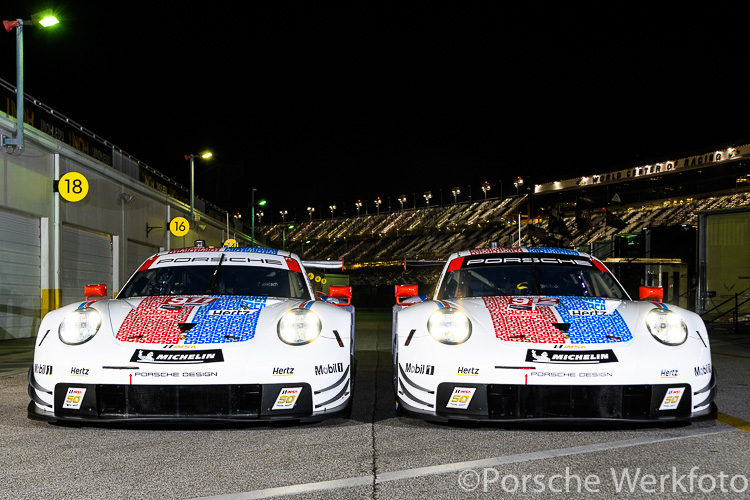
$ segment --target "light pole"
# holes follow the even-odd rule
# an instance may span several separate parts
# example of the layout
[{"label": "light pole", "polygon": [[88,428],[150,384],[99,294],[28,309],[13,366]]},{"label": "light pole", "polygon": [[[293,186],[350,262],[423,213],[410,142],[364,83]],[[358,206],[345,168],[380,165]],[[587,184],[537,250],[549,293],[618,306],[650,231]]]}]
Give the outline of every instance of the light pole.
[{"label": "light pole", "polygon": [[485,181],[481,188],[484,194],[484,198],[486,202],[487,197],[487,193],[491,188],[490,184],[486,181]]},{"label": "light pole", "polygon": [[374,203],[376,206],[376,214],[379,215],[379,210],[380,206],[382,203],[382,201],[380,197],[378,197],[374,202]]},{"label": "light pole", "polygon": [[[251,240],[253,245],[255,245],[255,235],[254,231],[255,221],[255,196],[256,188],[251,188]],[[267,202],[264,200],[260,200],[258,203],[259,206],[264,206]]]},{"label": "light pole", "polygon": [[328,206],[331,212],[331,214],[332,220],[335,216],[336,204],[332,204]]},{"label": "light pole", "polygon": [[432,195],[431,191],[428,191],[423,194],[423,196],[426,200],[426,204],[427,208],[429,208],[429,204],[431,197],[432,199]]},{"label": "light pole", "polygon": [[399,204],[400,203],[401,209],[403,212],[404,204],[407,200],[406,196],[404,195],[402,195],[398,197]]},{"label": "light pole", "polygon": [[212,153],[208,151],[198,155],[194,154],[184,155],[185,160],[190,161],[190,222],[195,222],[194,211],[194,199],[195,195],[194,176],[194,161],[195,157],[199,157],[205,159],[212,157]]},{"label": "light pole", "polygon": [[288,213],[288,211],[286,210],[282,210],[279,212],[282,217],[282,223],[285,223],[285,218]]},{"label": "light pole", "polygon": [[290,224],[288,227],[282,229],[282,250],[285,250],[285,247],[286,231],[289,230],[293,229],[295,226]]},{"label": "light pole", "polygon": [[31,21],[25,21],[21,19],[17,19],[14,21],[3,21],[3,25],[8,33],[14,28],[16,29],[16,102],[16,131],[15,138],[10,138],[3,135],[0,140],[0,146],[7,148],[15,148],[19,150],[24,147],[23,140],[24,136],[23,132],[24,114],[24,78],[23,55],[23,27],[25,22],[37,23],[43,27],[48,27],[60,23],[52,14],[49,10],[32,15]]},{"label": "light pole", "polygon": [[310,222],[312,221],[312,217],[314,212],[315,212],[315,207],[308,206],[307,209],[310,218]]},{"label": "light pole", "polygon": [[461,193],[460,188],[461,187],[455,187],[452,189],[452,193],[454,197],[454,206],[457,202],[457,195]]},{"label": "light pole", "polygon": [[520,195],[520,187],[523,186],[524,182],[523,177],[522,179],[519,175],[514,182],[514,185],[516,189],[517,193],[517,197],[521,196]]},{"label": "light pole", "polygon": [[241,221],[242,217],[241,213],[237,212],[233,217],[234,221],[234,227],[233,238],[236,239],[236,236],[237,226],[240,226],[240,231],[241,229]]}]

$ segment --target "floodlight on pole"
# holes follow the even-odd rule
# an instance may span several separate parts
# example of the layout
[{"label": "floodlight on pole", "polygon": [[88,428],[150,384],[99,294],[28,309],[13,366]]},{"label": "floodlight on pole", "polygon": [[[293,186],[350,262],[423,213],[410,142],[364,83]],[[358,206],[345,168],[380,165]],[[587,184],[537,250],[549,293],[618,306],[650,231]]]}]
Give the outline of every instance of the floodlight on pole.
[{"label": "floodlight on pole", "polygon": [[[254,229],[255,223],[255,208],[256,204],[255,199],[255,192],[258,190],[255,188],[251,188],[251,236],[252,244],[255,245],[255,233]],[[258,206],[265,206],[267,202],[266,200],[259,200],[257,203]]]},{"label": "floodlight on pole", "polygon": [[24,137],[23,131],[24,115],[24,84],[23,31],[24,23],[31,23],[32,27],[36,22],[42,27],[48,27],[59,23],[50,10],[48,10],[32,15],[31,21],[25,21],[22,19],[17,19],[13,21],[3,21],[3,25],[8,33],[15,28],[16,32],[16,129],[15,138],[11,138],[4,135],[0,136],[0,146],[7,148],[14,148],[18,150],[22,149],[24,145],[23,141]]},{"label": "floodlight on pole", "polygon": [[194,211],[194,199],[195,195],[194,176],[194,160],[197,156],[203,159],[208,159],[212,157],[212,153],[208,151],[200,154],[194,154],[184,155],[185,160],[190,161],[190,222],[195,222]]},{"label": "floodlight on pole", "polygon": [[489,182],[485,181],[481,188],[484,194],[484,198],[486,202],[487,196],[487,192],[491,190],[491,186],[490,186]]}]

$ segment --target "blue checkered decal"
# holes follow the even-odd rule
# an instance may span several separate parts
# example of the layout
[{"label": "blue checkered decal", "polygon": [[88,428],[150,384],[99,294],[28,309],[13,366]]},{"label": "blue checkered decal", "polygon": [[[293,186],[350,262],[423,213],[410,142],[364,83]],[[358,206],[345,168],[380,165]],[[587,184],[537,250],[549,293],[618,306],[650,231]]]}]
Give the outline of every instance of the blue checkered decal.
[{"label": "blue checkered decal", "polygon": [[549,247],[530,247],[524,249],[529,253],[545,253],[554,254],[575,255],[577,256],[581,254],[576,251],[568,249],[563,248]]},{"label": "blue checkered decal", "polygon": [[[605,311],[605,299],[590,299],[571,297],[561,297],[557,310],[562,322],[572,324],[567,332],[570,336],[570,344],[604,343],[618,343],[632,340],[632,334],[619,312],[615,310],[612,314],[584,314],[589,312]],[[574,315],[570,312],[575,311],[579,313]]]},{"label": "blue checkered decal", "polygon": [[220,250],[223,252],[249,252],[253,253],[266,254],[277,255],[279,250],[275,249],[256,247],[225,247]]},{"label": "blue checkered decal", "polygon": [[254,337],[260,312],[266,305],[266,297],[221,296],[209,305],[198,308],[191,321],[198,324],[188,331],[184,344],[198,344],[240,342],[249,340]]}]

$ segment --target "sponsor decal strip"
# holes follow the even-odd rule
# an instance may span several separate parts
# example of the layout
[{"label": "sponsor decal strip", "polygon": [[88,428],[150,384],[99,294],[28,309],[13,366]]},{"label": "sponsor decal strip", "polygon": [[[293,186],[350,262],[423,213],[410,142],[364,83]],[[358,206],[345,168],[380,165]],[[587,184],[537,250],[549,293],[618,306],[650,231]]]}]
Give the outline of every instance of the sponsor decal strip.
[{"label": "sponsor decal strip", "polygon": [[555,350],[546,350],[528,349],[525,361],[539,363],[555,363],[578,364],[596,364],[618,362],[616,355],[612,350],[604,350],[580,351],[574,352]]},{"label": "sponsor decal strip", "polygon": [[224,362],[222,350],[218,349],[196,351],[182,352],[170,350],[154,350],[140,349],[134,352],[130,360],[132,362],[158,364],[198,364],[218,362]]}]

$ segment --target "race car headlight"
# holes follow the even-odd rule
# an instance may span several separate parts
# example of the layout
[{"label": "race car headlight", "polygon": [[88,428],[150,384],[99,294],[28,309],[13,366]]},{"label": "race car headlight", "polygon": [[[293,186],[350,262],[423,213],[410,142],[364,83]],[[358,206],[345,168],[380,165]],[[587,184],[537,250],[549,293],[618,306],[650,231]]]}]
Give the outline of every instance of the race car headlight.
[{"label": "race car headlight", "polygon": [[445,308],[436,310],[429,318],[427,324],[428,331],[433,338],[442,343],[451,345],[460,344],[466,341],[471,336],[471,323],[468,317],[462,312],[453,308]]},{"label": "race car headlight", "polygon": [[63,343],[71,345],[78,345],[86,342],[92,338],[97,332],[101,325],[101,315],[96,309],[90,308],[82,308],[73,311],[64,317],[59,326],[59,338]]},{"label": "race car headlight", "polygon": [[649,330],[653,337],[660,342],[667,345],[679,345],[685,342],[687,338],[687,327],[677,313],[664,309],[653,309],[646,315],[646,323]]},{"label": "race car headlight", "polygon": [[290,345],[302,345],[307,344],[315,340],[320,334],[322,327],[319,317],[313,312],[307,309],[297,308],[289,311],[283,315],[278,324],[278,337],[284,342]]}]

